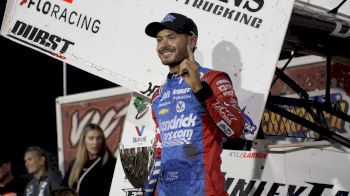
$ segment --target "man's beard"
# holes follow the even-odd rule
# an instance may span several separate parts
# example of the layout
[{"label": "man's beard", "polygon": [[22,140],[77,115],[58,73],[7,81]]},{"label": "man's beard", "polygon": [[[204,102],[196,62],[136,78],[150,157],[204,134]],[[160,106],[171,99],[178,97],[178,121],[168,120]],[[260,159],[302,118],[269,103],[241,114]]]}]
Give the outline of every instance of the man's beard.
[{"label": "man's beard", "polygon": [[161,61],[163,65],[166,65],[170,67],[174,67],[178,65],[180,65],[181,62],[188,57],[187,52],[186,54],[186,50],[181,50],[184,52],[181,52],[176,55],[174,60],[169,62],[166,62],[168,61],[161,58]]},{"label": "man's beard", "polygon": [[183,60],[180,61],[176,59],[174,61],[170,62],[168,62],[161,60],[163,65],[165,65],[171,67],[175,67],[175,66],[180,64],[182,61]]}]

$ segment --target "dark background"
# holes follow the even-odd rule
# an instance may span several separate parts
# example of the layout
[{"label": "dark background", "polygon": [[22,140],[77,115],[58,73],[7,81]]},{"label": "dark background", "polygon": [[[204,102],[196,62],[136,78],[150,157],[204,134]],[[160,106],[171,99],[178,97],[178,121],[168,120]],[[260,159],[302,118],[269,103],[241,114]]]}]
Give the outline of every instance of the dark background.
[{"label": "dark background", "polygon": [[[50,153],[53,166],[57,165],[57,146],[56,123],[55,98],[63,95],[63,63],[53,58],[39,52],[0,36],[1,66],[1,121],[2,125],[0,129],[0,157],[5,151],[12,154],[15,160],[15,169],[21,173],[25,173],[23,158],[25,149],[30,146],[35,145],[42,147]],[[72,94],[89,91],[113,87],[118,85],[93,75],[69,65],[67,65],[67,95]],[[4,12],[6,4],[6,0],[1,0],[0,13],[0,21],[2,22]]]}]

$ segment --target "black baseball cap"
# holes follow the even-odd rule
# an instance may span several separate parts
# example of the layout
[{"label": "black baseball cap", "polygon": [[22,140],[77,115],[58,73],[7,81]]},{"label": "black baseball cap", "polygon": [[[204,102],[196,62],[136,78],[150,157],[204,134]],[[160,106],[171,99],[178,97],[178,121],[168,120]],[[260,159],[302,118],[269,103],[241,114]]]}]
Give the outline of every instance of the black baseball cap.
[{"label": "black baseball cap", "polygon": [[190,35],[194,35],[198,36],[198,30],[196,25],[193,21],[193,20],[181,14],[175,13],[170,13],[165,16],[161,22],[153,22],[147,25],[145,29],[145,33],[149,36],[154,38],[157,36],[158,32],[164,29],[168,29],[172,30],[176,32]]}]

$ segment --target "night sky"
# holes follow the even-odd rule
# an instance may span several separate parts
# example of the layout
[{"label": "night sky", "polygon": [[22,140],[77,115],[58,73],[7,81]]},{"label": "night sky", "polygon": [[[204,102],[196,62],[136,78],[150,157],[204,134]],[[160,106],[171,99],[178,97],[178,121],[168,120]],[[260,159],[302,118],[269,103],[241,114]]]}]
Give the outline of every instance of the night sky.
[{"label": "night sky", "polygon": [[[56,122],[55,99],[60,96],[63,96],[63,63],[46,55],[22,45],[0,36],[1,58],[1,107],[2,127],[0,131],[0,136],[1,140],[0,145],[0,157],[3,151],[8,151],[13,154],[20,171],[23,172],[23,155],[24,151],[28,146],[37,145],[52,153],[53,165],[57,164],[57,147]],[[108,81],[71,66],[67,64],[67,95],[83,92],[113,87],[118,86]],[[6,3],[6,0],[2,0],[0,10],[0,21],[2,21]]]}]

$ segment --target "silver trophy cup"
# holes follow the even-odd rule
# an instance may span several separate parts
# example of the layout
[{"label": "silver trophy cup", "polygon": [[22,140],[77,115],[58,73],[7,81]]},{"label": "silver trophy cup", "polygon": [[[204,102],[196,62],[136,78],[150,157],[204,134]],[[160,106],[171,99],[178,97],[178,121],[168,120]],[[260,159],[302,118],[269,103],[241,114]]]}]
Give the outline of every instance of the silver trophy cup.
[{"label": "silver trophy cup", "polygon": [[132,185],[136,188],[143,188],[144,182],[148,175],[150,167],[153,163],[154,159],[154,152],[153,148],[149,147],[142,147],[123,149],[125,148],[120,147],[120,157],[123,169],[127,178]]}]

